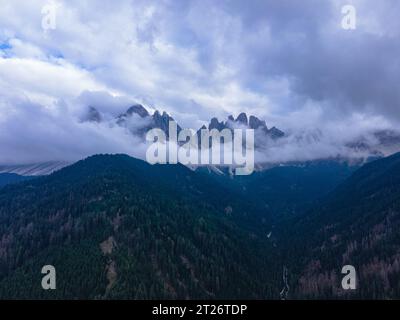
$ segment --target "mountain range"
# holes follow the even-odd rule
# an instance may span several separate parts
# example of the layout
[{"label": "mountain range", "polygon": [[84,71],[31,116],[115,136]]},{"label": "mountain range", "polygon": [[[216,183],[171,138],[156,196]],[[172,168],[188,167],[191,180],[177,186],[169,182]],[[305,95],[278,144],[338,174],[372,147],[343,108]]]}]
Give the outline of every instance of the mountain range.
[{"label": "mountain range", "polygon": [[[262,154],[268,153],[270,145],[274,146],[274,154],[280,152],[279,145],[286,146],[291,140],[295,142],[299,140],[305,142],[311,138],[314,142],[319,140],[322,133],[305,136],[290,136],[294,133],[286,133],[275,127],[267,127],[266,122],[252,115],[248,116],[243,111],[235,118],[231,115],[224,121],[219,121],[216,117],[211,118],[210,122],[198,129],[197,134],[200,140],[200,129],[232,130],[236,128],[247,128],[255,130],[255,148]],[[97,123],[106,122],[112,126],[117,125],[125,128],[135,135],[144,139],[147,132],[152,129],[159,128],[169,135],[168,123],[175,120],[168,113],[156,111],[152,114],[140,104],[134,104],[125,111],[112,119],[106,117],[93,106],[89,106],[81,121]],[[396,132],[389,130],[376,130],[368,139],[362,136],[343,146],[361,154],[357,157],[342,155],[334,157],[316,157],[313,161],[319,161],[330,160],[361,164],[382,157],[386,154],[391,154],[400,150],[400,135]],[[23,164],[18,163],[4,164],[0,165],[0,173],[14,173],[23,176],[40,176],[49,174],[73,163],[70,161],[49,160],[44,162]],[[268,161],[268,157],[255,160],[255,170],[260,171],[283,165],[288,166],[302,166],[305,161]],[[208,167],[208,169],[225,174],[231,174],[230,170],[220,166]],[[181,125],[177,124],[178,134],[182,129]],[[200,168],[191,166],[195,171]],[[369,139],[375,140],[373,145]]]},{"label": "mountain range", "polygon": [[[272,145],[276,146],[286,138],[286,142],[291,141],[295,143],[301,141],[306,142],[311,139],[314,142],[319,142],[324,133],[317,129],[297,135],[292,132],[285,132],[273,126],[269,128],[265,121],[253,115],[248,116],[246,113],[242,112],[235,119],[231,114],[224,122],[215,117],[211,118],[208,124],[203,126],[197,130],[197,134],[200,139],[200,129],[215,129],[220,131],[224,129],[232,130],[236,128],[247,129],[253,129],[255,132],[255,147],[265,154]],[[400,150],[400,134],[396,131],[387,129],[385,130],[374,130],[365,135],[358,136],[349,140],[342,146],[358,154],[360,158],[372,156],[379,157],[396,152]],[[115,124],[126,128],[133,134],[143,138],[148,131],[155,128],[161,128],[169,137],[169,131],[168,122],[176,120],[164,111],[161,114],[157,109],[152,115],[140,104],[134,104],[123,113],[111,120],[111,124]],[[82,120],[93,122],[102,122],[107,121],[95,107],[90,106]],[[178,123],[177,128],[178,133],[183,129]],[[264,167],[268,161],[263,160],[261,161],[266,162],[260,166]],[[315,160],[321,160],[324,158],[318,158]]]},{"label": "mountain range", "polygon": [[[150,130],[156,128],[162,129],[168,136],[169,132],[168,121],[176,121],[169,114],[164,111],[162,114],[157,110],[151,115],[141,104],[135,104],[128,108],[126,112],[119,115],[113,120],[119,125],[127,128],[134,134],[143,136]],[[216,117],[212,118],[207,126],[203,125],[199,130],[204,129],[216,129],[220,131],[224,129],[245,128],[253,129],[263,133],[267,137],[274,139],[283,137],[285,133],[275,127],[269,129],[264,121],[252,115],[249,118],[246,113],[240,113],[235,120],[231,114],[226,121],[219,121]],[[83,119],[84,121],[99,122],[103,121],[103,118],[100,112],[94,107],[90,106],[86,114]],[[177,128],[178,133],[183,129],[178,123]]]},{"label": "mountain range", "polygon": [[[144,161],[124,155],[95,155],[75,163],[61,162],[0,166],[0,298],[49,299],[334,299],[400,299],[400,239],[398,231],[400,218],[400,152],[386,158],[379,154],[363,162],[340,158],[276,164],[263,167],[249,176],[232,176],[229,168],[211,166],[189,167],[181,165],[151,165]],[[137,103],[111,121],[116,125],[125,127],[135,135],[143,136],[151,128],[160,128],[168,133],[168,124],[173,118],[165,112],[150,113]],[[218,130],[240,128],[253,128],[263,140],[278,141],[286,138],[287,134],[255,117],[241,113],[235,118],[230,115],[225,122],[213,117],[205,128]],[[54,265],[57,271],[57,290],[43,291],[40,286],[41,266]],[[357,290],[345,291],[341,286],[341,268],[345,265],[353,265],[357,272]],[[375,132],[377,140],[392,148],[398,144],[398,136],[390,132]],[[83,121],[98,122],[109,121],[94,107],[90,107]],[[361,140],[350,146],[355,149],[369,149],[368,142]]]}]

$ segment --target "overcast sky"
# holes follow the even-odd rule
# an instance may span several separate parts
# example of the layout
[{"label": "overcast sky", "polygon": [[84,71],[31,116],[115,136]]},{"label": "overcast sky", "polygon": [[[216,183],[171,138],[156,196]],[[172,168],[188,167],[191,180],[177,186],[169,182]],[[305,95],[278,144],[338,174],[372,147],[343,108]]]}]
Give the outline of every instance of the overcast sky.
[{"label": "overcast sky", "polygon": [[[324,131],[332,144],[347,136],[382,128],[396,128],[400,120],[399,104],[400,100],[400,0],[235,0],[94,1],[0,0],[0,163],[29,162],[48,160],[72,160],[98,152],[124,152],[134,154],[131,142],[118,127],[108,131],[100,126],[77,121],[87,105],[94,105],[108,115],[117,115],[134,102],[143,103],[147,108],[167,111],[185,127],[197,128],[214,116],[222,119],[243,111],[264,118],[269,126],[276,126],[286,132]],[[352,4],[357,12],[356,30],[342,29],[342,6]],[[51,3],[56,5],[54,29],[43,23]]]}]

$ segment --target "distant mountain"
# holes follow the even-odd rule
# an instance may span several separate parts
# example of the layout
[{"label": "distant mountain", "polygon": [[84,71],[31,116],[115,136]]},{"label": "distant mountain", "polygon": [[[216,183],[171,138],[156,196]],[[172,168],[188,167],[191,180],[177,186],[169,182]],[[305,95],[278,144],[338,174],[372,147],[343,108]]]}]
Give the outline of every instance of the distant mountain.
[{"label": "distant mountain", "polygon": [[[169,121],[175,121],[168,113],[164,112],[161,114],[157,109],[152,115],[140,104],[135,104],[127,109],[125,113],[121,114],[116,118],[116,122],[118,125],[126,127],[132,131],[132,133],[143,136],[150,130],[154,128],[160,128],[169,136]],[[237,127],[248,128],[256,130],[263,133],[268,137],[275,139],[283,137],[285,133],[275,127],[268,129],[265,122],[252,115],[248,118],[245,113],[241,113],[235,120],[232,115],[228,117],[227,121],[221,122],[216,118],[212,118],[207,127],[205,126],[199,129],[216,129],[220,130],[227,129],[231,130]],[[83,120],[85,121],[100,122],[102,117],[98,110],[91,106]],[[178,134],[182,129],[178,123]]]},{"label": "distant mountain", "polygon": [[229,116],[227,121],[223,122],[223,121],[219,122],[218,118],[212,118],[208,126],[209,130],[216,129],[218,130],[229,129],[231,130],[235,128],[247,128],[256,130],[265,134],[265,137],[269,137],[273,139],[281,138],[285,135],[282,131],[274,127],[269,130],[265,122],[266,121],[262,121],[258,118],[252,115],[248,118],[246,113],[240,113],[236,119],[231,115]]},{"label": "distant mountain", "polygon": [[[169,121],[175,121],[170,115],[165,112],[161,113],[157,110],[151,115],[141,104],[136,104],[128,108],[126,112],[119,115],[115,120],[116,124],[128,128],[133,134],[138,135],[144,137],[147,132],[152,129],[157,128],[161,129],[169,136]],[[93,115],[85,118],[89,121],[99,122],[98,118],[101,119],[101,115],[97,110],[90,106],[88,113]],[[177,124],[177,131],[178,133],[183,129]]]},{"label": "distant mountain", "polygon": [[138,114],[141,118],[145,118],[150,116],[149,112],[141,105],[139,103],[128,108],[128,110],[123,114],[118,117],[118,118],[122,120],[133,115],[134,114]]},{"label": "distant mountain", "polygon": [[83,121],[96,122],[100,122],[103,120],[101,115],[100,113],[95,107],[89,106],[88,110],[86,115],[84,116]]},{"label": "distant mountain", "polygon": [[[340,185],[312,210],[293,220],[287,227],[287,233],[283,238],[287,240],[288,252],[288,259],[292,268],[292,297],[325,298],[363,298],[398,299],[400,295],[400,228],[400,152],[392,156],[366,164]],[[342,266],[350,264],[356,267],[358,279],[357,290],[344,291],[341,287],[341,276],[340,271]]]},{"label": "distant mountain", "polygon": [[354,150],[368,153],[372,156],[382,156],[386,154],[392,154],[398,152],[400,149],[400,133],[392,130],[378,130],[369,135],[369,137],[362,137],[358,139],[347,144],[347,146]]},{"label": "distant mountain", "polygon": [[61,169],[71,164],[70,162],[60,161],[49,161],[47,162],[30,164],[26,164],[18,165],[20,164],[8,165],[0,165],[0,173],[14,173],[23,176],[39,176],[51,174],[53,172]]},{"label": "distant mountain", "polygon": [[[274,126],[268,127],[265,121],[253,115],[248,115],[242,111],[235,119],[231,114],[226,120],[221,121],[215,117],[211,118],[210,122],[197,130],[197,136],[199,147],[200,145],[201,129],[216,129],[220,131],[224,129],[232,130],[236,128],[246,129],[246,128],[255,130],[255,148],[263,153],[272,147],[279,150],[279,142],[284,146],[289,143],[307,143],[309,139],[311,143],[318,143],[324,136],[323,130],[315,128],[309,132],[295,134],[293,133],[286,133]],[[367,133],[355,138],[343,145],[343,148],[350,149],[339,156],[346,157],[347,153],[355,153],[350,157],[357,158],[381,157],[400,151],[400,133],[393,130],[375,130],[377,131]],[[161,113],[156,110],[152,115],[140,104],[135,104],[127,109],[127,111],[121,114],[112,121],[118,125],[125,127],[132,132],[132,134],[144,137],[149,130],[156,128],[160,128],[169,136],[168,123],[175,120],[166,112]],[[83,121],[99,122],[104,121],[102,116],[95,107],[90,106]],[[268,167],[272,164],[267,163],[259,163],[258,168]],[[183,128],[178,124],[178,134]],[[315,160],[328,160],[323,157]]]}]

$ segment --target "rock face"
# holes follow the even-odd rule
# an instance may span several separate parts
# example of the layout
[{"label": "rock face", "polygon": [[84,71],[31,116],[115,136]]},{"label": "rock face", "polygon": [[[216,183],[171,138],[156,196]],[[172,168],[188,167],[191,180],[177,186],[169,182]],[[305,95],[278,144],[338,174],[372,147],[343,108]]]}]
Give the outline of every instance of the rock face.
[{"label": "rock face", "polygon": [[248,119],[246,114],[244,113],[240,113],[236,120],[236,122],[237,122],[246,126],[248,126]]},{"label": "rock face", "polygon": [[[158,128],[162,130],[169,136],[169,122],[175,120],[165,112],[161,113],[157,110],[151,115],[142,105],[138,104],[132,106],[124,113],[117,117],[117,124],[121,126],[125,126],[129,128],[134,134],[138,134],[144,136],[150,129]],[[132,125],[131,121],[139,120],[143,118],[143,123],[136,123]],[[181,128],[178,124],[177,130],[179,134]],[[140,119],[131,119],[136,115]]]},{"label": "rock face", "polygon": [[272,128],[268,130],[268,132],[271,137],[271,138],[275,139],[283,137],[285,134],[284,132],[275,127],[272,127]]},{"label": "rock face", "polygon": [[126,112],[122,114],[120,114],[117,118],[117,122],[118,124],[123,126],[127,124],[125,123],[134,115],[136,115],[140,117],[141,118],[146,118],[150,116],[150,115],[146,109],[141,105],[137,104],[139,105],[134,105],[128,108]]},{"label": "rock face", "polygon": [[268,129],[267,128],[265,121],[261,121],[261,120],[254,116],[250,116],[249,121],[249,127],[252,129],[258,129],[260,127]]},{"label": "rock face", "polygon": [[138,114],[140,117],[144,118],[149,116],[150,115],[146,109],[141,105],[139,104],[137,104],[132,106],[127,110],[126,115],[132,115],[134,113]]},{"label": "rock face", "polygon": [[268,129],[265,121],[258,118],[252,115],[249,118],[246,113],[240,113],[236,119],[231,115],[228,118],[226,122],[220,121],[216,118],[212,118],[209,125],[208,124],[208,129],[214,129],[221,130],[225,129],[244,128],[255,129],[253,130],[259,131],[263,133],[268,137],[273,139],[277,139],[282,137],[285,135],[283,131],[280,130],[275,127]]},{"label": "rock face", "polygon": [[220,123],[216,117],[212,118],[208,127],[209,130],[216,129],[220,131],[224,129],[228,128],[227,124],[221,121]]},{"label": "rock face", "polygon": [[[171,121],[175,121],[172,117],[168,115],[165,111],[161,114],[160,115],[159,111],[155,111],[152,117],[153,122],[151,128],[159,128],[163,130],[166,134],[168,137],[169,135],[169,122]],[[177,126],[177,131],[178,133],[182,130],[180,126],[178,124]]]}]

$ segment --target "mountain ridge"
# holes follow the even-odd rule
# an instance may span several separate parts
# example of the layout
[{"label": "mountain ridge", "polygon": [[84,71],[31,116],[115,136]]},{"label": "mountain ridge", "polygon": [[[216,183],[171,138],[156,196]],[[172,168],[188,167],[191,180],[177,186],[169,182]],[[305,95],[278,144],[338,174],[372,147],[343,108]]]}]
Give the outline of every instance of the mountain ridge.
[{"label": "mountain ridge", "polygon": [[[207,126],[203,125],[198,131],[207,127],[210,130],[215,129],[219,130],[228,129],[232,130],[236,126],[240,125],[250,129],[260,130],[267,136],[276,139],[283,137],[285,134],[284,132],[275,127],[268,129],[265,120],[261,120],[254,115],[250,115],[249,120],[246,113],[242,112],[234,119],[232,115],[228,116],[227,120],[219,122],[218,118],[212,117]],[[169,130],[168,125],[169,121],[175,121],[165,110],[162,114],[156,109],[152,115],[140,104],[135,104],[127,109],[127,111],[121,114],[116,117],[116,123],[121,126],[127,126],[127,122],[133,115],[137,115],[141,119],[148,120],[149,123],[140,128],[135,132],[135,129],[133,133],[138,133],[139,135],[143,135],[148,131],[155,128],[160,128],[169,136]],[[84,121],[101,122],[102,117],[98,110],[94,107],[90,106],[84,119]],[[182,129],[181,125],[177,124],[178,134]]]}]

